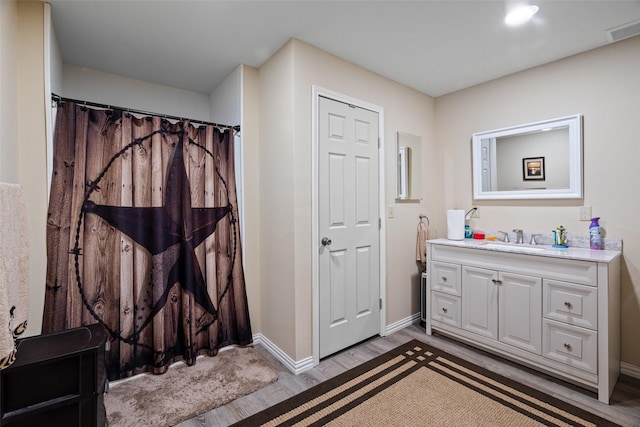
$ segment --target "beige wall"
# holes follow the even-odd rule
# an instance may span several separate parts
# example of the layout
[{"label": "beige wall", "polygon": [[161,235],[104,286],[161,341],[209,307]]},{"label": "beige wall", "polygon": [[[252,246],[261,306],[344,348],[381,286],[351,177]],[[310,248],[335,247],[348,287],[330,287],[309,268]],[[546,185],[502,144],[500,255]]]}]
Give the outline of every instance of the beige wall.
[{"label": "beige wall", "polygon": [[421,203],[395,205],[395,218],[386,220],[386,282],[387,325],[405,319],[419,311],[418,271],[415,262],[416,229],[419,212],[438,217],[440,192],[436,185],[439,172],[435,155],[434,124],[434,102],[432,98],[349,63],[300,41],[292,40],[260,69],[260,138],[261,263],[262,333],[296,361],[312,355],[312,231],[312,84],[382,107],[384,111],[385,170],[386,174],[385,194],[387,206],[395,202],[395,132],[399,130],[422,136],[424,173],[423,178],[424,197]]},{"label": "beige wall", "polygon": [[63,84],[61,96],[73,99],[90,101],[97,103],[146,111],[206,121],[211,120],[210,111],[210,100],[208,95],[149,82],[92,69],[65,64],[63,68]]},{"label": "beige wall", "polygon": [[18,183],[18,146],[16,142],[18,138],[18,129],[14,124],[17,120],[17,110],[16,106],[18,98],[17,89],[17,79],[18,41],[17,30],[18,10],[16,1],[0,1],[0,125],[0,182]]},{"label": "beige wall", "polygon": [[[562,223],[570,234],[588,235],[589,222],[580,222],[578,206],[592,206],[594,216],[601,216],[600,223],[608,236],[622,238],[624,242],[622,269],[621,312],[622,360],[640,367],[640,273],[639,180],[635,175],[640,155],[640,36],[438,98],[436,102],[437,137],[446,171],[442,189],[445,195],[445,208],[474,205],[479,207],[481,218],[472,220],[472,227],[491,229],[523,228],[528,232],[549,232]],[[471,178],[471,134],[476,132],[573,114],[583,114],[584,121],[584,200],[570,201],[545,201],[473,202]]]},{"label": "beige wall", "polygon": [[296,320],[295,315],[295,266],[297,255],[294,249],[295,234],[292,225],[294,221],[293,166],[293,128],[293,46],[289,44],[276,53],[259,71],[259,172],[260,248],[261,332],[292,358],[297,359],[295,333]]},{"label": "beige wall", "polygon": [[[432,185],[437,179],[434,132],[434,102],[433,98],[338,58],[326,52],[299,41],[294,41],[295,95],[296,185],[298,185],[296,201],[300,211],[296,234],[298,238],[296,250],[303,254],[298,283],[305,283],[310,280],[311,250],[311,189],[312,84],[374,104],[384,109],[384,130],[383,141],[385,145],[384,157],[385,183],[384,193],[387,206],[394,205],[395,215],[392,219],[384,218],[386,227],[386,281],[387,325],[405,319],[419,311],[419,299],[418,270],[415,260],[416,229],[420,212],[431,216],[439,198],[439,190]],[[421,203],[395,203],[396,189],[396,131],[414,134],[422,137],[423,193]]]},{"label": "beige wall", "polygon": [[44,3],[20,1],[18,5],[18,24],[17,28],[18,50],[17,66],[18,76],[17,81],[18,181],[24,188],[26,201],[30,251],[30,299],[27,335],[39,334],[41,330],[42,314],[44,299],[46,268],[46,243],[47,193],[46,154],[44,79]]},{"label": "beige wall", "polygon": [[210,120],[216,123],[238,125],[241,120],[241,112],[242,102],[241,97],[242,75],[242,66],[238,66],[220,83],[214,89],[209,95],[210,109]]},{"label": "beige wall", "polygon": [[261,322],[262,313],[261,304],[261,265],[260,248],[261,236],[260,221],[261,217],[260,204],[260,167],[259,122],[259,78],[257,69],[244,65],[242,66],[241,91],[242,102],[241,123],[244,194],[244,267],[246,288],[253,333],[262,331]]}]

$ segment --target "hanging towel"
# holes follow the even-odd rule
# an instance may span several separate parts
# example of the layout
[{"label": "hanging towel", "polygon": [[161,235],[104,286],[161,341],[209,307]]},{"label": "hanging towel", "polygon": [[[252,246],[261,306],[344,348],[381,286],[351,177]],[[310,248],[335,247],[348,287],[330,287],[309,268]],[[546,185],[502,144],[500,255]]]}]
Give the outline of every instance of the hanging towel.
[{"label": "hanging towel", "polygon": [[26,220],[26,207],[22,187],[15,184],[0,183],[0,369],[7,367],[15,360],[15,339],[26,330],[28,309],[29,250]]},{"label": "hanging towel", "polygon": [[426,242],[429,238],[429,229],[428,225],[427,225],[422,222],[420,222],[418,226],[417,240],[416,245],[416,261],[422,264],[426,264]]}]

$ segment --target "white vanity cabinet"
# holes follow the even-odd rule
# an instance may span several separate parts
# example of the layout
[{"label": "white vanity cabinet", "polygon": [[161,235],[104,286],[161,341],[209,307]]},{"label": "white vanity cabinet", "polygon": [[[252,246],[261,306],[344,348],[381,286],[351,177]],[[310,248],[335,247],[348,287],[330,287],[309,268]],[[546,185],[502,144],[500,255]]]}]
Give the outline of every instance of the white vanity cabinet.
[{"label": "white vanity cabinet", "polygon": [[430,334],[435,331],[577,384],[598,391],[598,400],[607,403],[619,374],[620,362],[619,323],[619,251],[591,251],[587,249],[574,248],[558,250],[538,248],[529,252],[518,252],[518,246],[485,245],[472,241],[451,241],[444,239],[428,240],[426,307],[430,308],[426,318],[426,333]]}]

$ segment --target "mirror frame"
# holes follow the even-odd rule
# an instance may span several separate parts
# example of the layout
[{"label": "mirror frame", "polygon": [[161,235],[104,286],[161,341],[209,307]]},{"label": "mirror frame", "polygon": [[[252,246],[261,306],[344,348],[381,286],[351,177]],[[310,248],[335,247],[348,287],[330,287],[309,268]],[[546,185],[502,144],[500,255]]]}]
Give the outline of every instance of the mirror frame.
[{"label": "mirror frame", "polygon": [[[395,149],[397,158],[396,165],[396,194],[395,201],[398,203],[420,203],[423,197],[422,178],[422,168],[421,164],[422,158],[422,136],[400,131],[396,131],[396,138]],[[402,145],[402,137],[413,139],[415,143],[406,145],[412,149],[409,155],[410,163],[405,165],[406,179],[409,190],[407,195],[403,197],[400,190],[401,182],[401,176],[402,168],[400,164],[400,149]]]},{"label": "mirror frame", "polygon": [[[531,199],[578,199],[583,197],[582,180],[582,114],[557,118],[526,124],[487,131],[473,134],[472,145],[473,195],[475,200],[508,200]],[[482,191],[482,163],[481,140],[487,138],[495,138],[530,133],[553,127],[563,127],[568,125],[569,133],[569,188],[555,189],[539,189],[504,191]]]}]

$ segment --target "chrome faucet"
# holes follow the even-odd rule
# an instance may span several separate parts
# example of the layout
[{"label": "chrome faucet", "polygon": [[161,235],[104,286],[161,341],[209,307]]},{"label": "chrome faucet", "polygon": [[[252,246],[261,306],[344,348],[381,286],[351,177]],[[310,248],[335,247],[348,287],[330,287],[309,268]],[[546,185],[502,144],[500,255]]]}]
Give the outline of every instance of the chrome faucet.
[{"label": "chrome faucet", "polygon": [[509,240],[509,236],[508,232],[500,231],[498,231],[498,232],[503,234],[504,236],[503,242],[507,243],[511,240]]},{"label": "chrome faucet", "polygon": [[521,244],[523,243],[523,230],[521,229],[514,229],[513,232],[516,233],[516,243]]},{"label": "chrome faucet", "polygon": [[541,236],[541,234],[531,234],[530,243],[530,245],[538,245],[537,238]]}]

